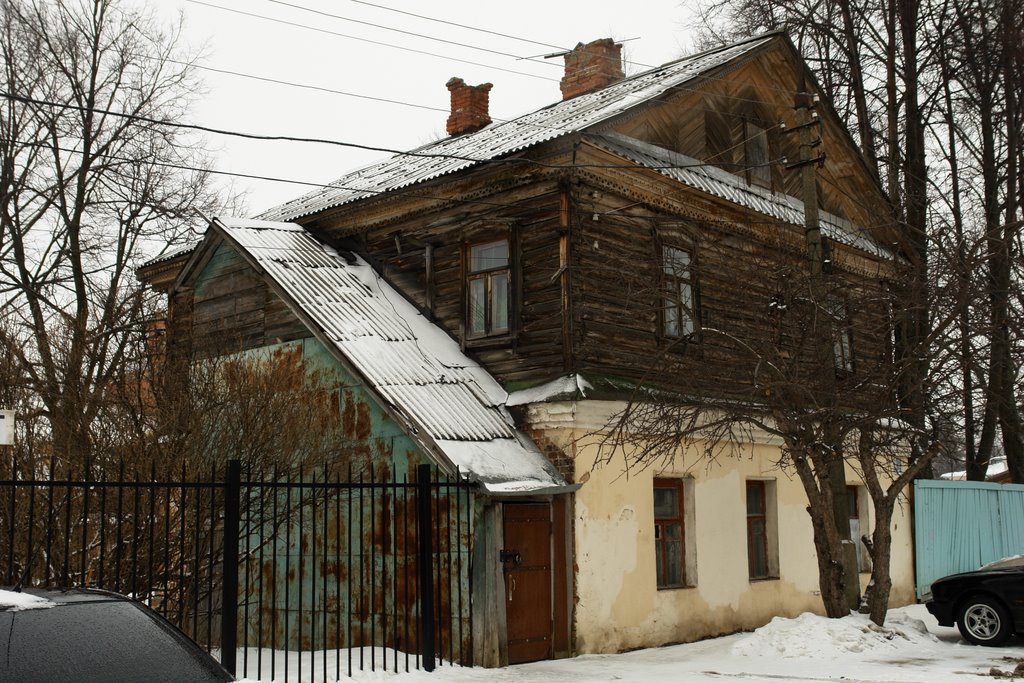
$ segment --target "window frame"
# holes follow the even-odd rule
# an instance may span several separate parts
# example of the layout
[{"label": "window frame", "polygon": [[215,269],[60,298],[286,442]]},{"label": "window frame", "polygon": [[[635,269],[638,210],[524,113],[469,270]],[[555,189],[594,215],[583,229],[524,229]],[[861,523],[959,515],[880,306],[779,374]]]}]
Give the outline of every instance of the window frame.
[{"label": "window frame", "polygon": [[[517,286],[514,246],[515,242],[510,234],[491,235],[466,241],[463,247],[463,286],[464,300],[463,313],[464,317],[463,334],[467,343],[509,339],[514,335],[516,290]],[[504,242],[507,250],[507,258],[504,264],[487,268],[473,269],[474,249]],[[506,290],[506,326],[501,328],[494,328],[494,284],[500,274],[505,274]],[[473,329],[473,310],[474,296],[472,292],[473,282],[482,281],[484,289],[484,328],[482,332]]]},{"label": "window frame", "polygon": [[[768,132],[769,128],[756,120],[747,117],[744,121],[743,160],[745,177],[747,184],[762,187],[769,190],[773,190],[773,176],[771,164],[771,142]],[[763,159],[753,159],[755,149],[763,153]]]},{"label": "window frame", "polygon": [[[663,340],[700,342],[701,330],[702,315],[696,269],[697,257],[694,245],[658,241],[658,270],[659,276],[658,299],[658,337]],[[666,267],[669,250],[686,253],[688,265],[684,276],[667,272]],[[675,310],[677,331],[671,334],[668,329],[669,320],[667,311],[671,308]],[[680,294],[682,284],[688,287],[690,310],[687,314]],[[683,320],[688,320],[690,331],[684,332]]]},{"label": "window frame", "polygon": [[845,297],[834,294],[829,294],[826,300],[826,312],[829,317],[831,334],[832,350],[835,372],[840,375],[852,374],[855,370],[853,328]]},{"label": "window frame", "polygon": [[[692,586],[688,562],[686,523],[689,498],[686,489],[686,480],[679,478],[665,478],[657,477],[653,479],[652,494],[659,489],[672,490],[676,492],[677,511],[674,516],[658,516],[656,506],[652,505],[655,552],[655,571],[657,590],[682,588]],[[663,579],[668,573],[669,554],[663,549],[667,537],[664,532],[665,527],[676,522],[680,530],[678,541],[679,545],[678,566],[679,582],[669,583]]]},{"label": "window frame", "polygon": [[[769,560],[768,539],[767,489],[765,481],[748,479],[745,483],[745,496],[747,543],[748,575],[750,580],[760,580],[772,578]],[[759,510],[752,514],[750,508],[750,493],[752,488],[760,491],[760,505]],[[755,558],[757,545],[754,540],[756,535],[760,541],[761,557]],[[755,565],[755,559],[761,560],[764,568],[763,574],[758,572]],[[753,522],[761,521],[760,532],[756,532],[753,527]]]}]

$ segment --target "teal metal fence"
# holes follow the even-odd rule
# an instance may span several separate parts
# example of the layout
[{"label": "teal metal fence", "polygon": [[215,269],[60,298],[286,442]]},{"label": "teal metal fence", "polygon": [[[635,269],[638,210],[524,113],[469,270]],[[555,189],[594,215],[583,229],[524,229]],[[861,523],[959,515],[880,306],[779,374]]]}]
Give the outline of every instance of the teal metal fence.
[{"label": "teal metal fence", "polygon": [[1024,555],[1024,485],[1000,484],[981,482],[933,480],[917,480],[914,485],[915,512],[916,588],[919,599],[934,580],[953,573],[974,570],[987,563],[1007,556]]}]

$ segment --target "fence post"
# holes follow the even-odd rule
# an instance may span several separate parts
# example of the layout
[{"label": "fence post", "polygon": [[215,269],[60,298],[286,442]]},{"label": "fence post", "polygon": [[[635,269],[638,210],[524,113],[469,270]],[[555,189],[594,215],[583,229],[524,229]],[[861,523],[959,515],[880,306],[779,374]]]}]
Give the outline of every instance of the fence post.
[{"label": "fence post", "polygon": [[240,509],[241,465],[239,460],[233,459],[228,461],[224,492],[223,578],[222,585],[221,624],[221,665],[234,676],[236,672],[237,627],[238,617],[238,577],[240,522]]},{"label": "fence post", "polygon": [[417,561],[419,584],[420,608],[420,654],[424,670],[431,673],[435,668],[434,586],[432,567],[433,556],[432,543],[433,525],[431,499],[431,465],[419,465],[417,469],[417,498],[418,512],[417,516],[418,536]]}]

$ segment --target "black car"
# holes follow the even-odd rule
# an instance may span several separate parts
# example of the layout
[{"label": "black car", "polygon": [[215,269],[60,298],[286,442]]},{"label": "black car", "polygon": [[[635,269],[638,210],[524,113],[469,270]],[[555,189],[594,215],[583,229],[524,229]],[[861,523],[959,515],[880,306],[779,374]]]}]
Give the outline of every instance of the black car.
[{"label": "black car", "polygon": [[1024,557],[1015,557],[994,562],[975,571],[951,575],[935,581],[931,586],[930,595],[926,594],[926,608],[936,618],[941,626],[952,626],[955,622],[965,640],[977,645],[1000,646],[1014,633],[1024,635]]},{"label": "black car", "polygon": [[21,683],[68,681],[79,683],[139,682],[216,683],[235,680],[220,664],[172,625],[148,607],[117,594],[99,590],[45,591],[26,589],[23,594],[0,589],[0,681],[17,681]]}]

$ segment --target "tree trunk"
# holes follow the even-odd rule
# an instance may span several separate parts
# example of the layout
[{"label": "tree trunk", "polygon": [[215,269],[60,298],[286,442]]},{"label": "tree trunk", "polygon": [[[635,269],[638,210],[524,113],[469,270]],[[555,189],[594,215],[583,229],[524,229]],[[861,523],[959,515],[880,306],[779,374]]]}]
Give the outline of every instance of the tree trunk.
[{"label": "tree trunk", "polygon": [[[809,501],[807,509],[811,521],[819,575],[819,588],[826,615],[830,618],[842,618],[851,612],[847,592],[847,574],[844,564],[844,545],[837,529],[830,482],[831,470],[821,457],[815,458],[813,467],[800,453],[806,453],[810,450],[801,445],[786,444]],[[842,516],[847,516],[845,509]]]},{"label": "tree trunk", "polygon": [[875,523],[870,552],[872,561],[871,584],[868,593],[868,613],[871,620],[879,626],[883,626],[888,606],[892,586],[891,573],[891,529],[893,506],[890,501],[874,500]]}]

